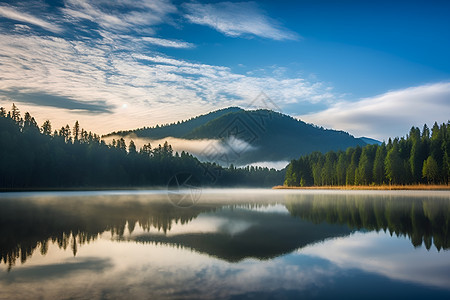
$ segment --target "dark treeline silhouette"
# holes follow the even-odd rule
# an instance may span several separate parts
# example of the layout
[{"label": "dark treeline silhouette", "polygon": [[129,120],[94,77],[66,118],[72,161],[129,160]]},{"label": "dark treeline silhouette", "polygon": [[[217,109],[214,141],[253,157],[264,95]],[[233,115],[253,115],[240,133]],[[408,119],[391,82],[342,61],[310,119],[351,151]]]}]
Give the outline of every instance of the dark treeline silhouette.
[{"label": "dark treeline silhouette", "polygon": [[236,168],[232,166],[225,168],[213,163],[202,163],[196,158],[185,152],[175,154],[172,148],[167,142],[154,148],[149,144],[144,145],[141,149],[137,149],[132,140],[127,146],[124,139],[113,140],[111,144],[106,144],[98,135],[83,129],[77,121],[73,127],[67,125],[57,130],[52,131],[51,123],[47,119],[40,128],[34,118],[27,112],[22,119],[19,109],[13,104],[11,111],[7,112],[4,108],[0,108],[0,189],[67,188],[89,188],[166,186],[171,177],[180,172],[188,172],[195,176],[204,185],[233,186],[271,186],[282,183],[285,173],[273,169],[254,167]]},{"label": "dark treeline silhouette", "polygon": [[284,185],[291,186],[322,186],[345,185],[371,185],[394,184],[404,185],[417,184],[448,184],[450,176],[450,122],[439,125],[435,123],[430,132],[428,126],[424,125],[422,132],[416,127],[412,127],[406,138],[396,138],[380,145],[374,145],[360,146],[349,148],[345,151],[331,151],[325,154],[317,152],[303,156],[296,160],[292,160],[287,168]]}]

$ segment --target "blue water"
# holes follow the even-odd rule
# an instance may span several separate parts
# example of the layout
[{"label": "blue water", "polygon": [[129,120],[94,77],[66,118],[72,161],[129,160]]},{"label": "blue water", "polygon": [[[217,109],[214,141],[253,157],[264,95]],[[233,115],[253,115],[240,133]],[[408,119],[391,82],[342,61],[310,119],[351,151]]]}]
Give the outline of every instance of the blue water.
[{"label": "blue water", "polygon": [[[350,299],[399,299],[450,298],[450,192],[376,192],[240,190],[204,190],[191,207],[176,207],[166,191],[125,191],[0,193],[0,299],[122,299],[126,298],[149,299],[292,299],[306,298],[329,299],[343,298]],[[183,196],[190,191],[179,191]]]}]

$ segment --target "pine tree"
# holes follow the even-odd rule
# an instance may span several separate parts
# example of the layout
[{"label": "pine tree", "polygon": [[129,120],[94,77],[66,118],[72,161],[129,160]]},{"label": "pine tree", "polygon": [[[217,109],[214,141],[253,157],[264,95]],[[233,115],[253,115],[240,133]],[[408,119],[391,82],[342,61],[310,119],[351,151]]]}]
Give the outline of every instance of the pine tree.
[{"label": "pine tree", "polygon": [[74,141],[77,142],[79,140],[80,128],[78,120],[77,120],[74,125],[73,130]]},{"label": "pine tree", "polygon": [[439,179],[439,168],[437,163],[435,159],[431,156],[429,156],[427,160],[424,162],[423,167],[423,177],[427,179],[428,183],[437,183]]},{"label": "pine tree", "polygon": [[385,166],[386,150],[386,146],[383,142],[383,144],[377,147],[374,163],[373,170],[373,179],[374,183],[380,185],[384,183],[385,179]]},{"label": "pine tree", "polygon": [[346,185],[354,185],[355,183],[355,177],[358,164],[359,166],[359,161],[361,153],[361,147],[357,146],[354,150],[351,155],[351,161],[346,173]]},{"label": "pine tree", "polygon": [[13,102],[12,107],[10,114],[11,119],[12,119],[17,123],[19,123],[21,118],[19,109],[16,107],[14,103]]},{"label": "pine tree", "polygon": [[34,118],[27,112],[26,112],[24,116],[23,130],[26,131],[39,131],[38,125],[37,124]]},{"label": "pine tree", "polygon": [[423,157],[423,153],[422,141],[420,137],[420,130],[416,127],[412,127],[410,131],[409,138],[411,140],[412,144],[409,159],[409,163],[412,180],[415,184],[421,182],[422,174],[422,170],[424,158]]},{"label": "pine tree", "polygon": [[[148,143],[144,145],[143,146],[140,150],[140,154],[142,154],[149,157],[151,156],[152,152],[151,144],[149,143]],[[183,152],[182,153],[183,155]]]},{"label": "pine tree", "polygon": [[346,173],[348,162],[347,157],[345,153],[341,151],[338,156],[338,161],[336,166],[337,184],[340,185],[345,185],[346,183]]},{"label": "pine tree", "polygon": [[131,140],[129,144],[128,150],[129,152],[129,154],[135,154],[137,153],[135,144],[133,140]]},{"label": "pine tree", "polygon": [[445,133],[443,132],[444,126],[440,128],[436,121],[432,128],[432,134],[430,140],[430,154],[436,162],[438,170],[438,178],[435,179],[435,183],[444,182],[444,172],[443,168],[444,164],[444,146],[443,148],[444,141],[444,137]]},{"label": "pine tree", "polygon": [[385,161],[385,167],[386,177],[389,181],[390,184],[402,184],[403,165],[402,161],[400,157],[399,149],[397,141],[394,141],[393,146],[388,152]]},{"label": "pine tree", "polygon": [[356,184],[363,185],[367,185],[372,182],[373,160],[373,153],[372,153],[375,148],[370,145],[368,145],[363,148],[360,159],[358,167],[356,174],[357,175],[355,179]]},{"label": "pine tree", "polygon": [[288,166],[286,170],[286,172],[284,184],[286,186],[297,186],[299,182],[295,171],[294,170],[296,162],[296,160],[292,160],[290,164]]},{"label": "pine tree", "polygon": [[116,148],[117,148],[123,151],[126,151],[126,143],[124,139],[125,138],[121,138],[117,141]]},{"label": "pine tree", "polygon": [[52,131],[52,129],[51,124],[49,120],[46,120],[43,124],[41,128],[41,132],[45,135],[51,135]]}]

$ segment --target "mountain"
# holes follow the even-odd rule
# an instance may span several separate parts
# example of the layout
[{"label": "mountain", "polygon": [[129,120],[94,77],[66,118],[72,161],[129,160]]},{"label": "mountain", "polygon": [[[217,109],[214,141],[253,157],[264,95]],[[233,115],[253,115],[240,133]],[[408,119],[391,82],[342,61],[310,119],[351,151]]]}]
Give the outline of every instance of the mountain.
[{"label": "mountain", "polygon": [[161,139],[169,137],[183,138],[192,131],[201,126],[206,124],[211,121],[229,113],[243,111],[241,108],[235,107],[231,107],[222,109],[211,112],[207,114],[198,116],[185,121],[159,126],[159,125],[150,128],[148,127],[132,130],[115,132],[105,135],[105,137],[114,135],[125,136],[129,134],[134,134],[138,137],[141,137],[153,139]]},{"label": "mountain", "polygon": [[332,150],[344,150],[349,147],[366,145],[366,141],[354,137],[346,132],[327,129],[309,124],[284,114],[265,109],[255,110],[245,110],[235,107],[225,108],[185,121],[174,124],[114,133],[108,136],[115,135],[126,136],[132,133],[139,138],[162,139],[169,137],[183,138],[189,140],[221,140],[220,144],[211,144],[209,149],[205,149],[199,153],[193,153],[203,160],[215,161],[223,165],[228,165],[232,163],[236,165],[243,165],[257,162],[280,161],[287,161],[315,151],[326,152]]},{"label": "mountain", "polygon": [[381,145],[382,143],[381,141],[374,139],[366,137],[362,137],[358,138],[360,139],[365,142],[365,143],[371,145],[373,144],[377,145]]}]

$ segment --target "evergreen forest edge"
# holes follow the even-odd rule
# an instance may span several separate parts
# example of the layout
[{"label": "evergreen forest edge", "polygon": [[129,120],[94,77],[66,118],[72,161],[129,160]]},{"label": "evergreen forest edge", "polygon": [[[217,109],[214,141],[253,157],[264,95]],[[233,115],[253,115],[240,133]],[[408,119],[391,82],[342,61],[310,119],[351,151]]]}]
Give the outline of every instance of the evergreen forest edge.
[{"label": "evergreen forest edge", "polygon": [[430,131],[426,123],[422,131],[417,127],[412,127],[407,137],[391,139],[386,143],[352,147],[344,151],[314,152],[291,161],[284,171],[260,167],[223,167],[215,163],[201,162],[195,157],[186,152],[176,153],[167,142],[154,148],[148,143],[138,150],[132,140],[127,147],[124,139],[113,140],[111,144],[106,144],[99,135],[83,130],[77,121],[72,129],[68,124],[53,132],[50,121],[46,120],[40,128],[32,116],[28,113],[21,117],[19,109],[13,104],[10,112],[0,107],[0,190],[94,188],[164,187],[175,174],[188,173],[199,179],[199,184],[207,186],[269,187],[283,183],[289,187],[358,185],[362,186],[391,184],[398,185],[431,184],[448,184],[450,176],[450,122],[439,125],[435,123]]},{"label": "evergreen forest edge", "polygon": [[124,139],[113,140],[111,144],[106,144],[99,135],[84,130],[77,121],[72,129],[68,124],[53,132],[51,122],[47,119],[40,128],[34,118],[27,111],[22,119],[19,109],[14,103],[9,113],[1,106],[0,111],[0,190],[11,190],[59,189],[124,188],[167,187],[171,179],[178,174],[193,176],[198,185],[205,186],[232,187],[269,187],[282,183],[285,171],[251,166],[237,168],[231,165],[227,168],[214,163],[203,162],[186,152],[176,153],[167,142],[154,148],[148,143],[138,150],[132,140],[127,146]]},{"label": "evergreen forest edge", "polygon": [[425,124],[421,132],[418,127],[412,127],[408,135],[401,138],[389,139],[387,143],[367,145],[363,147],[351,147],[344,151],[330,151],[325,154],[317,152],[302,156],[298,159],[291,161],[286,170],[284,186],[299,186],[303,187],[312,186],[337,186],[404,185],[433,184],[440,185],[448,185],[450,177],[450,121],[439,125],[435,122],[430,132],[429,127]]}]

